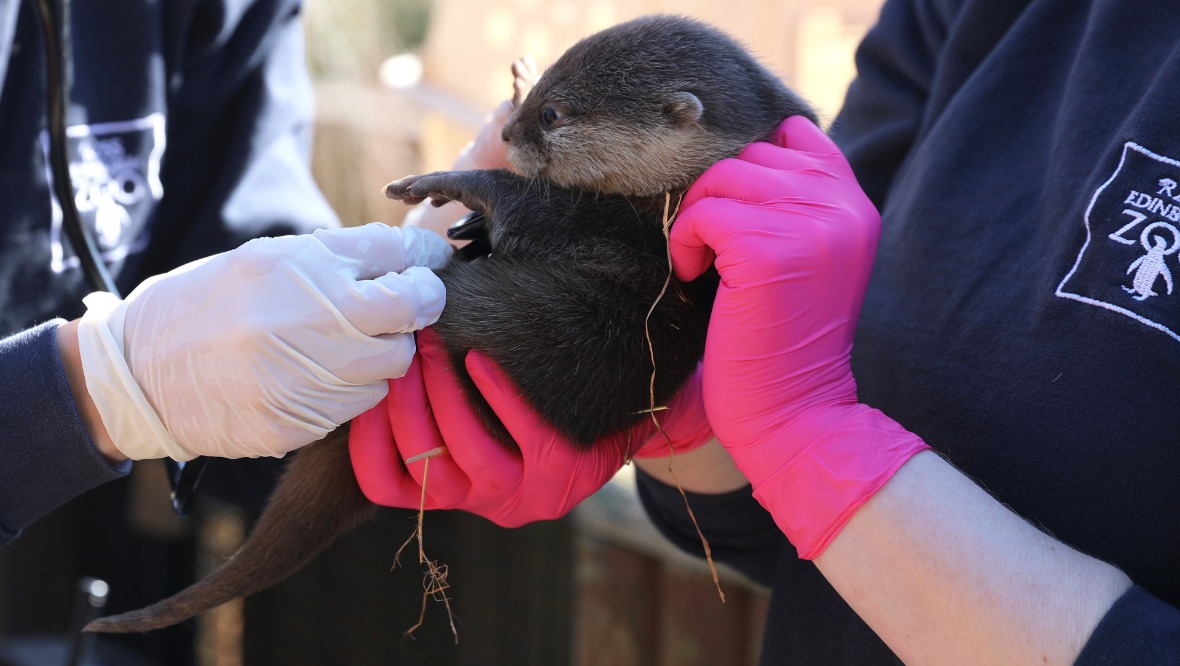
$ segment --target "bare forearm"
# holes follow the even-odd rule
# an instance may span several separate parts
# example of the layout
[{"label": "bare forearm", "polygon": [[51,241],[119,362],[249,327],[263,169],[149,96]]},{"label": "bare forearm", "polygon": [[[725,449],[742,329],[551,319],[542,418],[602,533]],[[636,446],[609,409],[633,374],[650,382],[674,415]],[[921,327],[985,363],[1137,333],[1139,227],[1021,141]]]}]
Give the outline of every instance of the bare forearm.
[{"label": "bare forearm", "polygon": [[1071,664],[1106,611],[1132,583],[1115,567],[1084,555],[1047,536],[1011,512],[934,453],[920,453],[904,466],[849,522],[815,563],[850,605],[907,664],[999,663]]},{"label": "bare forearm", "polygon": [[737,469],[732,459],[719,442],[715,439],[702,446],[686,453],[676,454],[671,460],[667,457],[636,458],[634,462],[638,468],[657,480],[669,486],[679,485],[684,491],[705,494],[718,494],[730,492],[748,485],[748,481]]}]

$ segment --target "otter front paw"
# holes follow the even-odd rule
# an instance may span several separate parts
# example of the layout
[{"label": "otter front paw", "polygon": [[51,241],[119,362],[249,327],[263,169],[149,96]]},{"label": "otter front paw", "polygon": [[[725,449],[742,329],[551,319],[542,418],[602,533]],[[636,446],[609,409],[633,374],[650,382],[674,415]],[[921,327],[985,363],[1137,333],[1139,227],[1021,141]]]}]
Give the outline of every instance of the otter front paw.
[{"label": "otter front paw", "polygon": [[429,174],[408,176],[388,184],[383,189],[385,196],[390,199],[402,201],[407,204],[415,205],[429,198],[433,206],[438,207],[450,202],[463,200],[463,190],[459,179],[454,172],[436,172]]}]

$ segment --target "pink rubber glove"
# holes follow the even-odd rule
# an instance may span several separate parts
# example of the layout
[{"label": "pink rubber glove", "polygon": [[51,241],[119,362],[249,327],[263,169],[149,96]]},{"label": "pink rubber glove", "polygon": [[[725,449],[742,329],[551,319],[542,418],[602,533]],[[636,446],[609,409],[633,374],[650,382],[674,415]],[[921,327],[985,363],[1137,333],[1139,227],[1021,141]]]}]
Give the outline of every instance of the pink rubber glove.
[{"label": "pink rubber glove", "polygon": [[[520,450],[510,449],[488,434],[463,394],[436,333],[429,328],[418,333],[418,355],[403,378],[390,382],[390,393],[379,405],[351,421],[350,448],[354,470],[363,493],[376,504],[417,509],[422,501],[422,477],[426,461],[403,462],[443,445],[449,452],[429,458],[425,506],[429,509],[457,508],[479,515],[507,528],[535,521],[559,518],[605,484],[626,461],[629,447],[639,455],[667,455],[668,443],[647,419],[628,432],[600,440],[582,452],[553,431],[519,396],[519,391],[495,364],[483,354],[472,350],[466,358],[466,367],[481,392],[514,439]],[[713,437],[702,408],[699,381],[692,381],[659,414],[662,427],[676,445],[676,452],[688,451]]]},{"label": "pink rubber glove", "polygon": [[850,365],[851,346],[880,233],[880,216],[860,188],[846,160],[826,135],[802,116],[786,119],[769,142],[759,142],[710,168],[688,191],[671,233],[671,249],[676,275],[683,280],[695,278],[713,262],[722,277],[708,332],[704,364],[704,400],[709,419],[721,441],[752,484],[755,495],[805,559],[815,559],[862,504],[890,479],[906,460],[928,446],[880,412],[859,403]]}]

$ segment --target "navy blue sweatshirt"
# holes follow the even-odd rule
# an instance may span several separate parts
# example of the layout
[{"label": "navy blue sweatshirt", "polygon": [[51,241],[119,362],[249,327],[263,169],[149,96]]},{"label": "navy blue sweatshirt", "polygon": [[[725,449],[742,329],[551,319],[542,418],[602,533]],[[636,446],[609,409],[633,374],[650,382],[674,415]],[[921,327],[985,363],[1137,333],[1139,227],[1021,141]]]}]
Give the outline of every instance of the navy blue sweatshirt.
[{"label": "navy blue sweatshirt", "polygon": [[[883,216],[883,234],[854,349],[854,369],[862,398],[919,435],[1012,510],[1083,553],[1117,565],[1137,583],[1104,618],[1078,661],[1083,664],[1180,664],[1180,392],[1180,146],[1180,3],[1109,0],[889,0],[857,53],[858,76],[831,131]],[[826,584],[813,565],[801,561],[783,540],[769,546],[772,524],[745,517],[743,541],[764,543],[761,558],[744,553],[738,564],[775,562],[750,573],[774,586],[763,663],[895,664],[896,659]],[[679,498],[644,478],[644,498],[661,527],[692,550],[691,530],[674,511]],[[712,524],[731,534],[737,512],[759,512],[747,493],[712,499],[697,515],[707,536]],[[737,546],[713,542],[714,551],[732,552]]]},{"label": "navy blue sweatshirt", "polygon": [[[73,88],[69,113],[71,169],[77,204],[125,294],[144,278],[206,255],[233,248],[252,237],[302,232],[337,224],[307,170],[311,124],[311,90],[306,72],[298,0],[169,0],[165,2],[105,0],[72,3]],[[126,473],[128,465],[112,467],[94,450],[71,399],[54,336],[55,319],[81,315],[81,298],[88,290],[68,243],[63,241],[46,165],[46,74],[44,44],[29,2],[0,0],[0,247],[0,338],[0,378],[0,545],[52,508],[96,485]]]}]

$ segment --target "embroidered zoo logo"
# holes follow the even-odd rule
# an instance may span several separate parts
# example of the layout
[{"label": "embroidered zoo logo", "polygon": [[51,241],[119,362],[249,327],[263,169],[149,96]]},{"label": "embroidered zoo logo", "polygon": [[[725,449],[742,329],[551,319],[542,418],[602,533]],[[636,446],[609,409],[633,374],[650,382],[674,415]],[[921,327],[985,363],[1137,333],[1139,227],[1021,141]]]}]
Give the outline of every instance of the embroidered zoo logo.
[{"label": "embroidered zoo logo", "polygon": [[[74,201],[84,224],[88,226],[104,259],[110,264],[146,247],[148,238],[145,231],[147,219],[163,192],[159,176],[160,164],[165,145],[163,114],[154,114],[148,117],[126,121],[67,127],[71,179],[75,196]],[[52,194],[52,218],[50,234],[53,272],[60,272],[79,266],[78,259],[63,241],[61,206]],[[43,133],[42,142],[48,164],[48,135]],[[51,182],[53,177],[46,167]]]},{"label": "embroidered zoo logo", "polygon": [[1153,152],[1133,142],[1124,144],[1119,164],[1110,178],[1096,190],[1084,217],[1087,236],[1074,265],[1057,288],[1056,295],[1118,312],[1180,340],[1180,292],[1176,292],[1175,275],[1180,274],[1180,161]]}]

